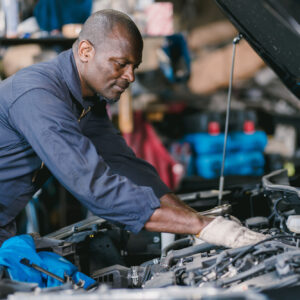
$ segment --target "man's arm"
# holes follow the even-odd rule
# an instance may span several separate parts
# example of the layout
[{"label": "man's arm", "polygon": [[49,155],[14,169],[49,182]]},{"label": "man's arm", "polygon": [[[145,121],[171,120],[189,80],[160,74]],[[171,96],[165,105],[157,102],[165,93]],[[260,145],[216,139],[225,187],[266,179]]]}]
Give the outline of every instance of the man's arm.
[{"label": "man's arm", "polygon": [[160,198],[161,203],[162,203],[186,209],[195,213],[197,213],[198,212],[189,206],[177,196],[173,193],[168,193],[166,194]]},{"label": "man's arm", "polygon": [[125,140],[109,119],[106,112],[106,108],[103,102],[99,102],[93,109],[81,122],[82,129],[85,136],[86,136],[92,141],[98,152],[110,168],[113,173],[124,176],[129,179],[137,185],[142,186],[147,186],[151,187],[158,199],[162,196],[171,192],[171,190],[163,183],[154,167],[146,161],[137,157],[132,150],[127,144]]},{"label": "man's arm", "polygon": [[[254,242],[266,237],[259,235],[253,234],[248,235],[249,229],[245,231],[246,227],[237,227],[236,223],[224,219],[220,217],[215,220],[211,218],[198,215],[196,211],[187,205],[168,189],[159,177],[156,171],[151,165],[135,156],[133,152],[127,145],[123,137],[117,134],[117,130],[113,127],[106,114],[105,107],[99,107],[98,113],[90,115],[88,120],[88,126],[84,129],[85,133],[93,142],[98,152],[104,159],[111,168],[114,173],[120,174],[125,176],[138,185],[149,186],[154,190],[156,196],[160,198],[161,207],[156,209],[152,215],[145,224],[145,229],[152,231],[188,234],[196,234],[201,236],[203,240],[230,247]],[[223,228],[228,228],[228,231],[223,234]],[[242,236],[239,232],[243,232]]]},{"label": "man's arm", "polygon": [[160,202],[150,187],[138,186],[125,177],[112,173],[89,139],[82,133],[77,120],[70,107],[61,99],[43,89],[34,89],[19,97],[9,109],[9,121],[11,125],[24,139],[24,143],[28,143],[28,149],[31,156],[33,149],[46,166],[65,188],[69,191],[91,211],[96,215],[115,223],[124,225],[125,229],[137,233],[143,228],[145,223],[152,215],[155,209],[160,207]]},{"label": "man's arm", "polygon": [[152,231],[167,232],[171,233],[188,234],[199,234],[205,226],[209,224],[213,219],[208,217],[198,215],[194,210],[185,204],[180,201],[174,194],[167,194],[161,198],[161,207],[155,210],[153,214],[150,218],[145,225],[145,229]]},{"label": "man's arm", "polygon": [[204,223],[206,224],[211,219],[200,217],[195,215],[196,211],[187,205],[168,189],[159,177],[153,166],[141,159],[137,158],[131,148],[128,147],[123,137],[119,135],[107,116],[105,106],[98,105],[98,110],[93,111],[83,123],[83,130],[85,135],[89,137],[95,146],[98,152],[104,159],[114,173],[125,176],[138,185],[147,186],[151,187],[160,199],[161,207],[156,210],[145,226],[146,230],[172,232],[189,234],[190,233],[199,233]]}]

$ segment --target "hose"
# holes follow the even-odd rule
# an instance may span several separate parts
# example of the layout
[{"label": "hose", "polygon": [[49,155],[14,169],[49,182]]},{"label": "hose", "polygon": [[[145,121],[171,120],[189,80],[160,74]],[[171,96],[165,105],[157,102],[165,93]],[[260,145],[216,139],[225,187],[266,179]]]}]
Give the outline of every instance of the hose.
[{"label": "hose", "polygon": [[187,237],[175,241],[169,244],[169,245],[162,249],[162,251],[161,258],[166,257],[168,252],[171,250],[175,250],[186,247],[190,246],[193,242],[193,238],[191,237]]}]

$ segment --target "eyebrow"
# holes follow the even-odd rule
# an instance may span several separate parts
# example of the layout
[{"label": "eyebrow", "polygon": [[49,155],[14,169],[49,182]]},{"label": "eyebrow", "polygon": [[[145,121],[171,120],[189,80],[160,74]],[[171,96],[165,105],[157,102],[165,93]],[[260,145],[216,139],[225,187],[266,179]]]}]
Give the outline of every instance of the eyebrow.
[{"label": "eyebrow", "polygon": [[142,62],[142,60],[135,64],[134,64],[129,60],[127,58],[119,57],[113,57],[110,59],[117,60],[125,60],[123,61],[127,64],[132,64],[136,67],[138,67]]}]

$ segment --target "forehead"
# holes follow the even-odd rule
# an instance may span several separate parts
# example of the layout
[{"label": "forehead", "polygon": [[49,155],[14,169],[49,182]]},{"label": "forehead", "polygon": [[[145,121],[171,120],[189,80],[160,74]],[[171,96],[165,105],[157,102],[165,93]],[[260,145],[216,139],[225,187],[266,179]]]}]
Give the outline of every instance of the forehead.
[{"label": "forehead", "polygon": [[135,64],[141,62],[142,58],[142,50],[143,46],[141,42],[136,40],[128,31],[120,26],[116,26],[112,31],[112,32],[107,35],[104,42],[101,44],[100,51],[107,58],[121,58],[126,59]]}]

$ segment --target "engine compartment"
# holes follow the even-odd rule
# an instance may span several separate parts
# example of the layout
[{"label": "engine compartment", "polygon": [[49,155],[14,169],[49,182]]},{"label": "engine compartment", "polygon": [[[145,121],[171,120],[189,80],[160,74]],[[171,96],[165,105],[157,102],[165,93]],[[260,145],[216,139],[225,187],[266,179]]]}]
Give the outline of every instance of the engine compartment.
[{"label": "engine compartment", "polygon": [[[225,191],[222,206],[216,206],[216,191],[203,191],[179,195],[181,199],[205,215],[222,215],[227,218],[238,217],[248,228],[268,235],[267,239],[254,245],[232,249],[228,249],[197,240],[192,236],[174,235],[174,240],[161,250],[162,238],[161,234],[143,231],[136,236],[95,216],[64,228],[44,237],[34,236],[37,251],[47,250],[58,254],[75,264],[80,271],[93,278],[97,283],[87,291],[69,281],[56,288],[38,289],[36,285],[16,282],[11,280],[3,267],[0,273],[0,282],[1,298],[18,299],[25,296],[29,299],[47,297],[55,292],[55,297],[64,297],[77,295],[80,299],[102,295],[100,299],[118,299],[122,293],[122,299],[236,299],[277,299],[275,291],[299,287],[300,269],[300,228],[298,218],[300,214],[300,192],[298,188],[291,186],[285,170],[278,170],[264,176],[260,184],[245,184]],[[269,293],[274,294],[271,298]]]}]

